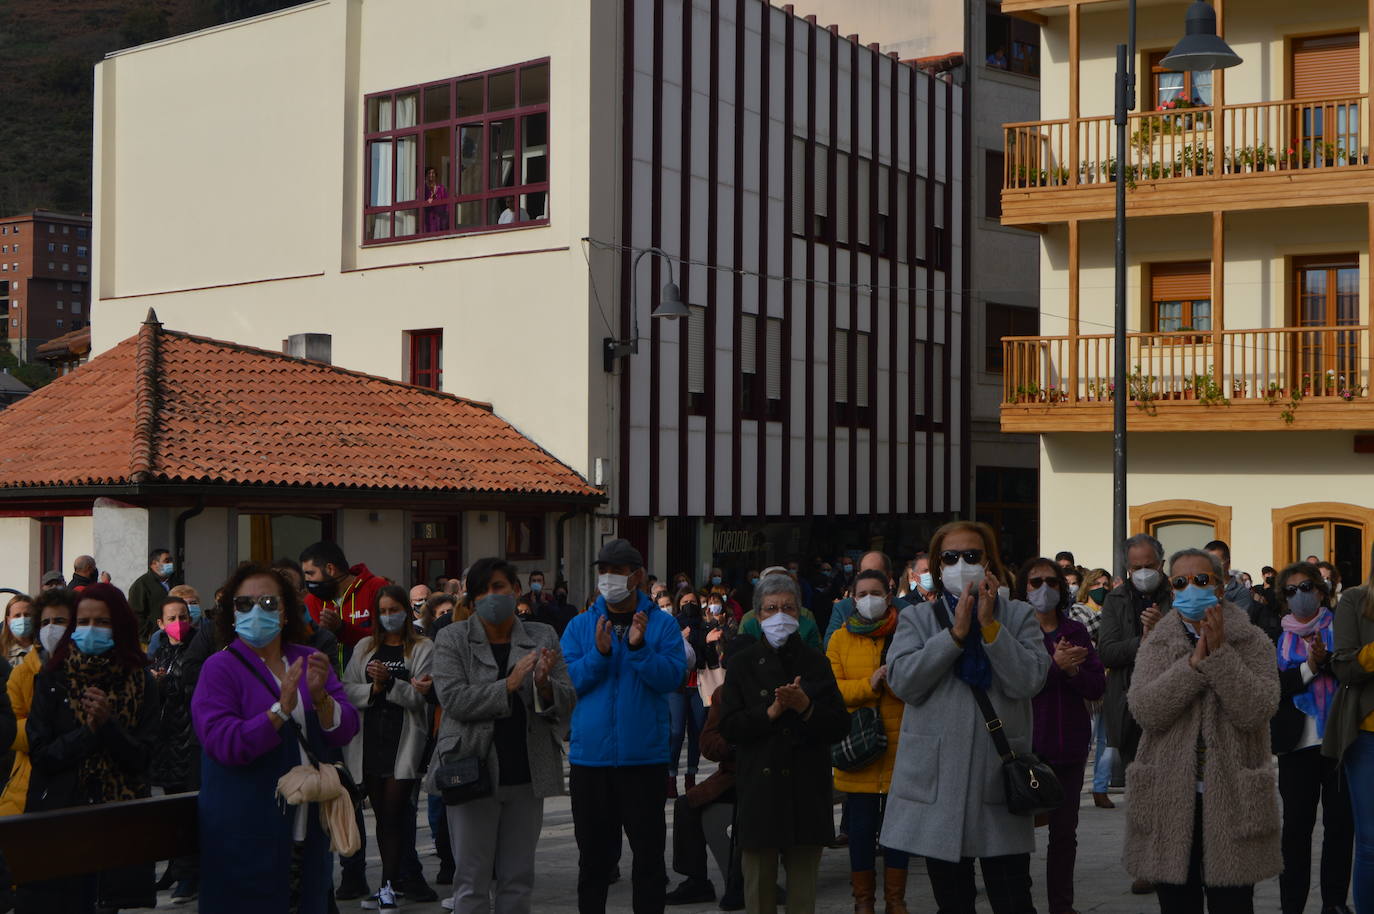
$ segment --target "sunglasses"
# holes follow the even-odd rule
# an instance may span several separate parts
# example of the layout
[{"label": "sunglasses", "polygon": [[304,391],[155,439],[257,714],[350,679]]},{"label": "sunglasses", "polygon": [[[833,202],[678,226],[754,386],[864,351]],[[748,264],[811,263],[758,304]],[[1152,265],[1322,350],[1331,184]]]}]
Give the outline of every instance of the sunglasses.
[{"label": "sunglasses", "polygon": [[985,553],[983,549],[969,549],[967,550],[945,550],[940,555],[942,564],[946,566],[953,566],[962,558],[967,564],[981,564]]},{"label": "sunglasses", "polygon": [[1034,589],[1046,584],[1053,589],[1059,589],[1060,585],[1060,580],[1056,577],[1030,577],[1027,582],[1030,588]]},{"label": "sunglasses", "polygon": [[1171,586],[1176,591],[1182,591],[1191,583],[1204,588],[1213,586],[1214,582],[1213,576],[1209,573],[1199,573],[1194,575],[1190,578],[1182,575],[1175,577],[1171,580]]},{"label": "sunglasses", "polygon": [[1295,585],[1290,584],[1284,587],[1284,593],[1290,598],[1294,596],[1300,591],[1304,593],[1309,593],[1316,589],[1316,585],[1311,580],[1307,580]]},{"label": "sunglasses", "polygon": [[282,605],[280,597],[272,595],[256,596],[241,595],[233,598],[232,604],[236,612],[246,613],[252,610],[255,606],[259,605],[268,612],[278,612]]}]

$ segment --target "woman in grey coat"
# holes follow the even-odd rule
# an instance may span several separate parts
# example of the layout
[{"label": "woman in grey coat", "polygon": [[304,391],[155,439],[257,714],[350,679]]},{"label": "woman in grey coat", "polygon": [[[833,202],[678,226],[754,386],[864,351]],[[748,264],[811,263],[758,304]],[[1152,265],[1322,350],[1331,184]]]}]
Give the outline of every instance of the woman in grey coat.
[{"label": "woman in grey coat", "polygon": [[[880,845],[924,856],[937,905],[944,914],[972,914],[975,910],[974,858],[980,858],[993,914],[1033,914],[1029,857],[1034,848],[1033,819],[1008,812],[1000,760],[969,685],[981,684],[999,715],[1011,747],[1020,753],[1032,750],[1032,700],[1046,682],[1050,661],[1031,605],[998,595],[999,581],[989,568],[1002,568],[994,532],[986,524],[958,521],[941,526],[932,540],[930,551],[936,594],[933,601],[903,609],[887,659],[887,685],[906,705]],[[942,601],[951,627],[940,625],[936,601]]]},{"label": "woman in grey coat", "polygon": [[432,680],[443,714],[427,788],[435,794],[432,772],[445,762],[475,756],[485,759],[494,789],[493,795],[446,808],[455,864],[453,910],[461,914],[493,911],[497,914],[527,914],[531,909],[535,851],[542,824],[544,798],[563,794],[562,744],[576,698],[553,627],[515,618],[515,600],[520,591],[517,568],[502,559],[484,557],[470,566],[465,589],[475,612],[470,618],[445,626],[437,636]]}]

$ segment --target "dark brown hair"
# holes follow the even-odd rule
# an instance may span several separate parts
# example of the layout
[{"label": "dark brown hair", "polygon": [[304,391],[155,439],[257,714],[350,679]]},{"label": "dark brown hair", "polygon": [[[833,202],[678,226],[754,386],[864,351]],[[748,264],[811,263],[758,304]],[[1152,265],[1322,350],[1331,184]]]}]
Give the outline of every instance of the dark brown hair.
[{"label": "dark brown hair", "polygon": [[1029,593],[1029,577],[1032,570],[1043,566],[1053,570],[1053,576],[1059,580],[1059,603],[1056,609],[1062,618],[1073,599],[1069,587],[1065,578],[1064,571],[1055,560],[1042,556],[1030,560],[1023,564],[1016,578],[1014,592],[1017,598],[1028,601]]}]

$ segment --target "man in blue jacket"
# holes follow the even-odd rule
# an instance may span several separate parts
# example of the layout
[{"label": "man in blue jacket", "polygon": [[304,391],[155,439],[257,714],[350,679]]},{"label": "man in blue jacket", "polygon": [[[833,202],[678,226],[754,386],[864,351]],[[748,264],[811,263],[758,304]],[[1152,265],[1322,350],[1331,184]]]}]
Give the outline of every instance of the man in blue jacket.
[{"label": "man in blue jacket", "polygon": [[596,561],[600,596],[588,611],[572,619],[561,638],[562,651],[578,698],[571,725],[569,786],[576,841],[579,849],[578,905],[580,914],[604,914],[611,877],[619,856],[622,828],[633,852],[632,903],[634,914],[661,914],[665,906],[666,872],[664,858],[666,835],[664,788],[670,752],[668,695],[685,683],[686,659],[681,633],[671,615],[659,611],[641,589],[646,581],[643,557],[628,541],[619,538],[602,546]]}]

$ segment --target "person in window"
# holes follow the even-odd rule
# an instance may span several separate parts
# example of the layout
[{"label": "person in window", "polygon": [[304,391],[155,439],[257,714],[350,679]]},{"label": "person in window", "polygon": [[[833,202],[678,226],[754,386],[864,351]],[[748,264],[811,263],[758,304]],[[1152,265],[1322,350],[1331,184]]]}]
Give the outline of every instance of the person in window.
[{"label": "person in window", "polygon": [[402,888],[404,846],[414,822],[411,798],[425,765],[424,752],[429,731],[427,697],[431,689],[432,642],[420,635],[408,621],[408,595],[399,585],[386,585],[379,591],[376,616],[376,633],[358,642],[343,677],[344,692],[363,717],[360,735],[350,742],[345,753],[351,773],[369,797],[376,821],[376,838],[382,862],[382,882],[374,899],[379,910],[394,910],[397,905],[396,889]]},{"label": "person in window", "polygon": [[1009,69],[1009,63],[1005,46],[998,46],[987,58],[987,65],[996,68],[1005,70]]},{"label": "person in window", "polygon": [[447,230],[449,226],[448,208],[444,203],[448,196],[448,189],[438,182],[438,173],[435,167],[427,167],[425,174],[424,188],[422,194],[425,206],[424,215],[425,221],[424,232],[435,232]]},{"label": "person in window", "polygon": [[[494,908],[502,914],[527,914],[531,911],[536,849],[543,821],[544,800],[564,793],[562,745],[577,699],[553,629],[541,623],[518,620],[513,609],[520,590],[518,569],[500,558],[483,558],[470,567],[466,584],[475,614],[440,631],[435,650],[434,687],[444,712],[430,771],[452,761],[476,755],[485,761],[494,790],[490,795],[447,808],[450,836],[456,867],[452,908],[458,914],[485,914]],[[662,910],[662,848],[660,844],[658,910]],[[660,818],[663,802],[655,796]],[[660,731],[666,751],[666,730]],[[435,793],[432,776],[427,787]]]},{"label": "person in window", "polygon": [[822,849],[834,839],[831,779],[831,746],[849,733],[849,718],[828,659],[816,648],[805,643],[799,635],[801,593],[795,581],[786,574],[764,575],[754,593],[754,613],[763,637],[731,658],[720,694],[720,733],[736,750],[737,794],[736,841],[741,849],[747,911],[772,913],[776,907],[776,878],[780,859],[787,871],[787,909],[794,914],[807,914],[815,910],[817,876]]},{"label": "person in window", "polygon": [[1043,635],[1044,647],[1052,660],[1045,686],[1034,699],[1033,751],[1050,765],[1064,790],[1062,805],[1048,814],[1048,843],[1046,865],[1046,886],[1050,914],[1073,914],[1074,876],[1081,791],[1093,733],[1089,704],[1100,701],[1105,689],[1105,672],[1087,628],[1068,614],[1070,597],[1059,567],[1046,557],[1025,564],[1017,580],[1017,593],[1032,606]]},{"label": "person in window", "polygon": [[1272,609],[1279,615],[1278,630],[1269,635],[1276,642],[1280,689],[1279,707],[1270,725],[1272,750],[1278,756],[1279,788],[1283,806],[1282,851],[1285,865],[1280,878],[1281,914],[1304,914],[1310,888],[1312,840],[1319,804],[1322,810],[1323,834],[1321,873],[1322,911],[1346,914],[1351,872],[1354,830],[1349,792],[1336,762],[1320,754],[1332,701],[1340,686],[1331,668],[1334,639],[1334,614],[1326,605],[1325,585],[1314,565],[1293,564],[1277,576]]},{"label": "person in window", "polygon": [[1228,579],[1220,557],[1199,549],[1184,549],[1170,557],[1171,610],[1160,619],[1140,644],[1128,698],[1130,709],[1142,730],[1138,753],[1127,774],[1129,804],[1123,863],[1132,876],[1154,883],[1162,914],[1202,911],[1204,899],[1211,914],[1252,914],[1254,885],[1282,871],[1278,790],[1271,757],[1269,723],[1279,704],[1279,680],[1272,643],[1240,607],[1223,599]]},{"label": "person in window", "polygon": [[[123,594],[112,585],[95,584],[85,587],[77,605],[74,623],[36,679],[26,726],[32,767],[26,809],[29,813],[149,797],[148,770],[159,717],[159,697],[138,638],[138,623]],[[107,870],[96,875],[25,884],[19,891],[18,914],[85,913],[101,908],[152,907],[156,905],[152,862]]]},{"label": "person in window", "polygon": [[214,865],[201,868],[198,905],[201,914],[326,914],[332,887],[330,838],[322,826],[319,804],[282,805],[275,796],[279,777],[306,761],[300,743],[302,736],[320,761],[331,762],[360,730],[359,716],[323,654],[305,645],[310,633],[296,592],[281,573],[264,565],[245,563],[225,583],[214,620],[220,643],[228,645],[204,662],[192,701],[192,720],[203,750],[198,812],[202,848],[215,848]]},{"label": "person in window", "polygon": [[[891,785],[904,707],[902,701],[886,687],[886,654],[896,629],[899,611],[889,590],[889,580],[884,570],[868,569],[859,572],[855,580],[851,612],[831,638],[825,652],[849,714],[863,707],[877,708],[887,740],[886,752],[870,764],[855,770],[834,770],[834,788],[844,793],[852,890],[856,912],[872,914],[877,899],[875,850],[882,823],[882,811]],[[884,896],[887,914],[906,914],[905,900],[909,855],[896,849],[881,848],[884,861]]]},{"label": "person in window", "polygon": [[0,653],[9,663],[11,667],[18,666],[33,647],[37,627],[35,621],[36,612],[32,598],[24,594],[18,594],[11,597],[6,606],[4,627],[0,631]]},{"label": "person in window", "polygon": [[76,602],[74,593],[64,587],[42,592],[35,601],[35,608],[38,615],[37,644],[10,673],[6,686],[9,701],[17,723],[17,731],[12,745],[14,760],[9,778],[0,797],[0,816],[21,814],[25,811],[31,770],[26,722],[33,699],[35,678],[67,633],[75,617]]},{"label": "person in window", "polygon": [[[1002,567],[996,537],[986,524],[956,520],[936,530],[930,549],[937,598],[902,611],[887,659],[886,687],[905,702],[901,736],[881,839],[882,844],[924,856],[936,904],[946,914],[974,914],[976,892],[973,860],[979,857],[993,914],[1026,914],[1035,910],[1031,896],[1030,854],[1034,847],[1033,819],[1009,812],[1002,787],[1002,763],[978,706],[973,687],[982,687],[995,707],[1013,751],[1029,752],[1032,738],[1032,700],[1044,686],[1051,661],[1031,605],[1001,595],[1002,582],[989,569]],[[943,600],[944,621],[936,610]]]},{"label": "person in window", "polygon": [[512,196],[506,196],[501,199],[503,210],[498,219],[498,224],[511,224],[517,222],[529,221],[530,217],[527,211],[522,207],[516,210],[516,198]]},{"label": "person in window", "polygon": [[[160,714],[150,768],[150,783],[170,795],[195,789],[197,779],[193,768],[198,766],[199,747],[195,740],[190,714],[191,693],[184,675],[184,659],[194,631],[188,605],[183,598],[170,596],[164,599],[158,624],[161,640],[157,651],[152,655],[150,668],[158,689]],[[173,887],[172,900],[177,904],[189,902],[196,897],[197,856],[189,855],[172,860],[158,885],[159,889]]]}]

